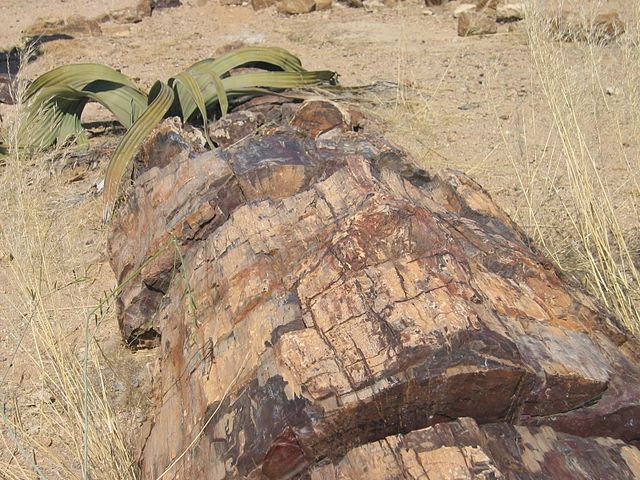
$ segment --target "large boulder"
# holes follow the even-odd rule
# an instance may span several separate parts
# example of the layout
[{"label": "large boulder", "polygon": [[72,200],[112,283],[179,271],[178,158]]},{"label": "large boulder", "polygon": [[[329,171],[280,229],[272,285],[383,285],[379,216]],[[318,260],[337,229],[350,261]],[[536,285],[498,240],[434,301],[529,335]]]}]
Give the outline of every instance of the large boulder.
[{"label": "large boulder", "polygon": [[[144,147],[128,199],[114,217],[109,242],[112,265],[120,282],[119,317],[126,342],[137,347],[157,345],[158,367],[155,377],[155,408],[142,436],[140,463],[143,478],[154,479],[166,471],[181,478],[291,478],[308,473],[313,478],[398,478],[371,475],[376,468],[398,470],[409,476],[417,461],[438,463],[443,455],[474,459],[491,478],[509,477],[524,462],[534,478],[546,478],[541,471],[566,479],[559,472],[585,472],[583,478],[601,478],[600,472],[637,472],[638,452],[633,445],[640,439],[640,365],[636,359],[637,342],[628,338],[609,314],[530,246],[529,239],[474,181],[457,171],[426,172],[414,166],[404,153],[375,134],[354,130],[354,113],[327,101],[309,101],[303,105],[255,103],[248,112],[233,113],[211,128],[228,146],[202,153],[199,136],[184,131],[176,121],[163,124]],[[439,445],[428,440],[431,431],[473,425],[468,437],[439,437]],[[531,462],[556,461],[550,470],[535,470]],[[462,417],[472,418],[446,427],[437,426]],[[610,437],[616,440],[585,440],[575,437]]]}]

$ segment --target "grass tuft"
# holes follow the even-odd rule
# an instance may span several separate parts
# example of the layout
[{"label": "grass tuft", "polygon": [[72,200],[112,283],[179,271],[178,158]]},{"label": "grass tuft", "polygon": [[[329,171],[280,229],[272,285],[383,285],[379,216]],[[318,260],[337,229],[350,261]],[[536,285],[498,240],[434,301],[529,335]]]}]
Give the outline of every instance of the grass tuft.
[{"label": "grass tuft", "polygon": [[[640,334],[640,274],[637,267],[637,247],[632,242],[638,227],[638,196],[640,189],[638,178],[638,134],[640,130],[640,65],[637,46],[640,9],[636,1],[634,15],[627,19],[627,33],[614,41],[599,41],[597,37],[585,35],[572,41],[559,41],[553,24],[537,2],[530,1],[528,7],[526,27],[534,77],[545,100],[531,111],[531,124],[546,137],[543,148],[536,150],[527,144],[526,129],[521,128],[522,145],[517,152],[512,152],[520,184],[525,195],[530,233],[542,250],[564,270],[574,275],[617,316],[628,330],[636,335]],[[585,3],[579,13],[586,25],[593,24],[600,5]]]},{"label": "grass tuft", "polygon": [[4,213],[0,225],[0,282],[3,290],[0,302],[0,310],[6,315],[3,319],[3,339],[11,346],[12,357],[6,361],[0,374],[0,396],[2,411],[0,419],[0,471],[3,477],[17,480],[39,478],[95,478],[120,480],[137,478],[127,443],[114,413],[95,334],[103,319],[111,318],[109,309],[96,310],[102,288],[108,291],[112,279],[87,270],[86,255],[94,248],[86,245],[88,233],[102,228],[97,222],[98,200],[79,192],[60,175],[49,176],[49,158],[42,152],[27,152],[18,148],[17,135],[24,118],[21,101],[24,97],[25,83],[19,79],[16,110],[5,135],[7,153],[0,168],[0,207]]}]

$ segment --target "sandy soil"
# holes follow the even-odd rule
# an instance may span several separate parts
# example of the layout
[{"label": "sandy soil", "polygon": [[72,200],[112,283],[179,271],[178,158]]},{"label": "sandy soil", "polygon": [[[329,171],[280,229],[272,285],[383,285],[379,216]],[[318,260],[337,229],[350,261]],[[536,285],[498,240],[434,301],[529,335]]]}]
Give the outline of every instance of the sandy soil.
[{"label": "sandy soil", "polygon": [[[383,117],[402,116],[402,102],[414,103],[424,123],[412,121],[411,129],[420,128],[410,141],[429,146],[422,153],[424,163],[440,165],[444,162],[465,169],[481,169],[483,164],[494,161],[496,144],[501,143],[501,134],[496,128],[496,118],[510,118],[514,110],[527,98],[531,81],[525,40],[522,34],[508,32],[515,26],[503,25],[496,36],[463,39],[456,35],[456,23],[451,14],[455,2],[443,7],[431,7],[426,15],[424,5],[417,1],[403,2],[399,7],[372,13],[338,6],[331,11],[286,17],[269,10],[254,12],[250,6],[224,7],[212,1],[187,1],[181,8],[158,10],[138,24],[103,24],[101,36],[50,42],[42,45],[43,55],[23,70],[30,78],[58,65],[75,62],[100,62],[113,66],[148,87],[155,79],[166,79],[198,60],[215,55],[217,49],[234,42],[281,46],[297,54],[307,68],[332,69],[339,72],[343,85],[363,85],[380,80],[399,83],[398,98],[385,98],[378,112]],[[51,2],[48,12],[63,11],[93,15],[106,3],[68,0],[64,2]],[[25,25],[25,16],[15,0],[9,6],[7,16],[19,19],[15,25]],[[0,44],[17,42],[20,34],[15,29],[1,33]],[[399,136],[407,140],[406,132],[404,124]]]},{"label": "sandy soil", "polygon": [[[370,84],[381,80],[397,85],[376,96],[369,96],[363,106],[372,125],[413,154],[417,162],[429,169],[448,167],[464,170],[488,189],[506,211],[526,225],[525,203],[516,173],[548,148],[548,127],[543,96],[532,68],[525,30],[520,23],[500,25],[496,36],[458,38],[452,12],[458,2],[426,9],[419,0],[406,0],[396,7],[373,12],[336,5],[332,10],[289,17],[277,14],[273,9],[255,11],[249,6],[222,6],[215,0],[184,0],[181,7],[154,11],[153,15],[133,24],[102,23],[102,34],[42,43],[40,57],[23,67],[22,74],[31,78],[61,64],[80,62],[100,62],[116,68],[148,87],[157,79],[167,79],[198,60],[213,56],[227,45],[237,43],[281,46],[297,54],[307,68],[337,70],[342,84],[350,86]],[[0,0],[0,51],[20,44],[21,32],[38,17],[65,17],[78,14],[91,18],[110,11],[135,6],[135,0],[51,0],[43,3],[24,0]],[[79,233],[78,265],[89,266],[97,278],[93,292],[110,288],[115,283],[105,258],[105,232],[96,221],[88,220]],[[128,395],[128,385],[148,383],[147,373],[134,372],[151,361],[152,355],[123,353],[113,324],[100,337],[119,366],[129,371],[119,388],[121,398]],[[66,192],[67,200],[81,202],[105,170],[107,153],[98,155],[100,167],[82,172],[82,178],[73,182]],[[12,353],[10,335],[5,334],[0,345],[0,366]],[[0,104],[0,115],[10,119],[12,107]],[[144,415],[141,406],[130,421],[136,426]],[[99,109],[92,109],[86,119],[100,118]],[[615,77],[603,79],[616,89]],[[513,151],[525,157],[514,162]],[[69,326],[70,335],[79,331],[77,326]],[[64,171],[69,179],[78,173]],[[615,7],[619,2],[608,2],[606,6]],[[613,96],[610,101],[614,109],[617,99]],[[20,377],[20,367],[12,375]],[[95,213],[87,206],[87,215]]]}]

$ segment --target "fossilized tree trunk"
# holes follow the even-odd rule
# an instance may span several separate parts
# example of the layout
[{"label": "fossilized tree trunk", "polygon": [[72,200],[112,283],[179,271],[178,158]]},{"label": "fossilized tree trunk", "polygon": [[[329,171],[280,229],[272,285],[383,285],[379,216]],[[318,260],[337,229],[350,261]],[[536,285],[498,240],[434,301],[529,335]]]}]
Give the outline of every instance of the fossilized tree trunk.
[{"label": "fossilized tree trunk", "polygon": [[353,131],[354,118],[331,103],[309,102],[302,106],[253,103],[250,112],[234,113],[211,130],[223,148],[203,154],[179,127],[167,122],[146,145],[131,196],[115,218],[109,242],[113,268],[125,286],[119,300],[121,328],[126,341],[137,347],[157,345],[156,405],[142,440],[140,463],[144,479],[155,479],[170,466],[165,478],[408,478],[630,478],[640,474],[640,454],[633,445],[640,439],[640,367],[633,354],[638,345],[625,337],[610,317],[579,288],[563,279],[549,262],[531,250],[526,237],[477,184],[458,172],[445,172],[432,176],[411,166],[405,155],[378,137]]}]

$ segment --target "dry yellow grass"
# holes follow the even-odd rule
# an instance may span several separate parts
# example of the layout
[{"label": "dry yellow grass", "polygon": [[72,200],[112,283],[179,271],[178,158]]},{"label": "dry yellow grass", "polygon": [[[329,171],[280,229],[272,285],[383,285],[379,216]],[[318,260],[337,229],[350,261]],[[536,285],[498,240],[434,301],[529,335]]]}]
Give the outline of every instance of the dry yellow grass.
[{"label": "dry yellow grass", "polygon": [[[638,58],[640,7],[635,6],[634,16],[627,24],[627,34],[612,42],[594,41],[558,42],[548,15],[542,12],[538,2],[529,2],[527,30],[534,79],[538,81],[545,100],[542,109],[531,108],[520,126],[520,144],[509,149],[527,205],[526,214],[531,235],[544,252],[564,270],[573,274],[617,316],[632,333],[640,334],[640,317],[638,308],[640,297],[640,275],[636,266],[636,254],[629,242],[639,226],[637,196],[640,191],[638,179],[638,133],[640,129],[639,96],[640,65]],[[601,6],[592,2],[583,4],[580,14],[589,23]],[[529,149],[527,138],[534,135],[544,136],[547,141],[542,150]]]},{"label": "dry yellow grass", "polygon": [[60,175],[50,175],[49,157],[41,152],[24,153],[14,148],[13,136],[19,126],[21,116],[17,114],[8,131],[10,151],[0,171],[0,207],[3,213],[0,225],[0,248],[1,256],[0,281],[4,289],[0,304],[6,337],[11,345],[12,355],[1,374],[2,415],[0,419],[0,476],[11,479],[56,478],[77,478],[132,479],[136,477],[130,454],[113,412],[105,383],[95,335],[108,312],[108,303],[102,302],[103,308],[95,308],[100,302],[100,285],[83,264],[83,232],[89,227],[98,228],[98,207],[96,199],[78,202],[72,188]]}]

